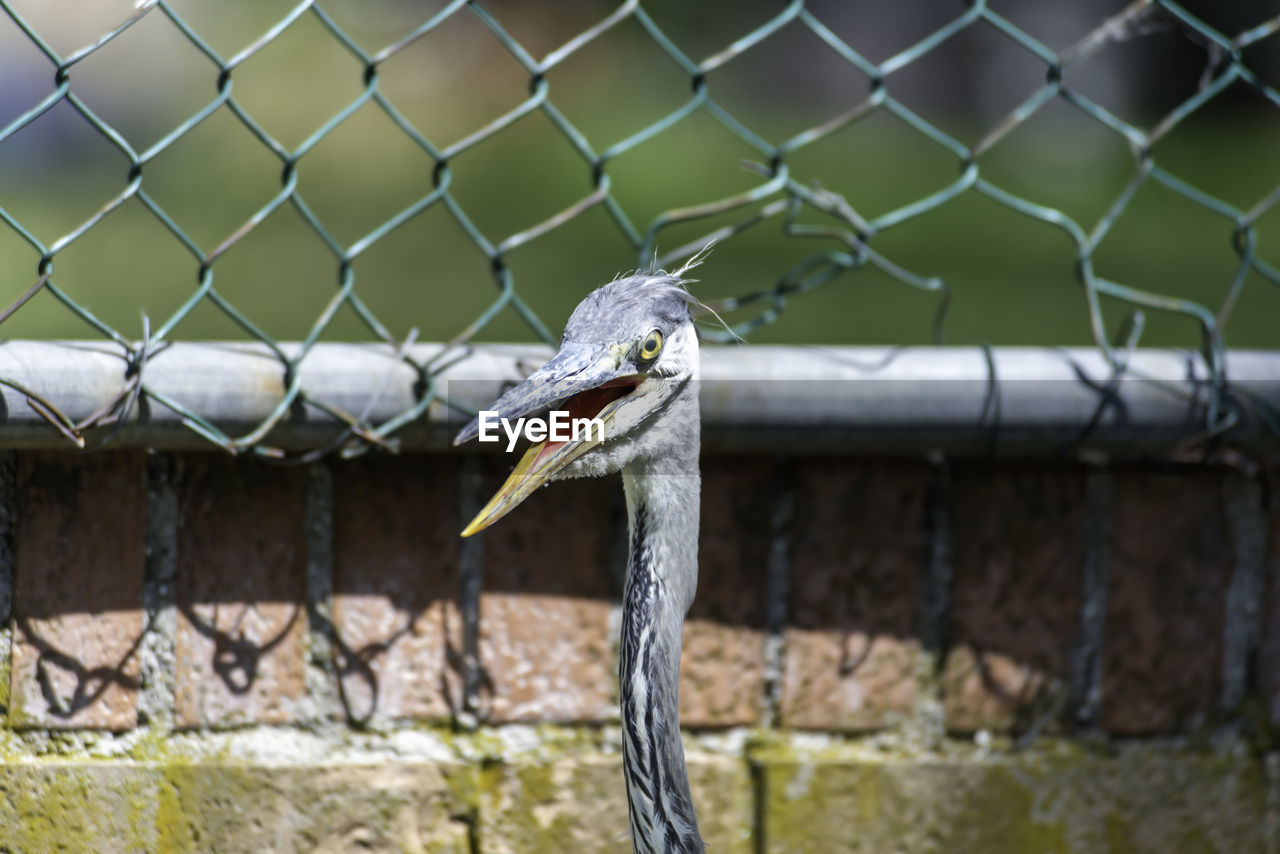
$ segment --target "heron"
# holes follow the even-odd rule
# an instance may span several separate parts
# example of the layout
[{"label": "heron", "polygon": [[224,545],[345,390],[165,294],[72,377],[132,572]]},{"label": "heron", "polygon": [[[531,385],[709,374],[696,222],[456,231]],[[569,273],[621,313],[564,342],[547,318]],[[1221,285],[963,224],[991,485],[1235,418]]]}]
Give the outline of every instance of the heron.
[{"label": "heron", "polygon": [[[671,274],[660,270],[621,276],[591,292],[572,313],[555,356],[487,407],[500,418],[514,419],[560,409],[574,418],[598,418],[604,426],[561,442],[548,439],[531,445],[505,482],[461,534],[468,537],[492,525],[541,486],[556,480],[621,473],[628,521],[628,559],[623,592],[619,665],[624,774],[633,851],[639,854],[691,854],[704,851],[691,795],[678,718],[678,688],[683,621],[696,589],[700,494],[700,423],[697,385],[699,349],[686,273],[692,263]],[[479,415],[455,439],[455,446],[474,438],[479,432]]]}]

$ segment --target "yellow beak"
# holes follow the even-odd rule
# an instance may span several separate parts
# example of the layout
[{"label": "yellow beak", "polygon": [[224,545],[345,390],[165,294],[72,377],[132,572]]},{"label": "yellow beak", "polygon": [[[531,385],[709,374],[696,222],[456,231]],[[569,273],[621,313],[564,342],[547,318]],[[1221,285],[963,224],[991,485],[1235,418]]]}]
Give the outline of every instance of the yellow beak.
[{"label": "yellow beak", "polygon": [[517,506],[540,486],[548,481],[551,472],[540,472],[534,471],[535,462],[545,443],[538,443],[529,448],[506,481],[477,515],[461,532],[461,537],[469,537],[485,529],[500,519]]}]

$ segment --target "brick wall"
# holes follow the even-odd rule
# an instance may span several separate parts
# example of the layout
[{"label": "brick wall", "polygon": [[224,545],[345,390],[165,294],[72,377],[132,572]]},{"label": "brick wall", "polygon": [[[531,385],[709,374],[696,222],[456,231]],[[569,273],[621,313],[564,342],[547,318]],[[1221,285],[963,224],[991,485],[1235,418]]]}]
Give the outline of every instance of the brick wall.
[{"label": "brick wall", "polygon": [[[0,785],[0,851],[45,850],[56,840],[100,850],[626,850],[614,674],[625,517],[617,481],[566,482],[541,491],[481,538],[459,540],[459,527],[506,475],[504,457],[421,454],[285,467],[207,454],[27,452],[0,457]],[[715,851],[1151,851],[1260,851],[1277,844],[1278,761],[1268,757],[1280,715],[1280,511],[1268,508],[1264,479],[1233,468],[1148,462],[980,461],[708,454],[705,458],[699,593],[686,625],[680,706],[704,833]]]}]

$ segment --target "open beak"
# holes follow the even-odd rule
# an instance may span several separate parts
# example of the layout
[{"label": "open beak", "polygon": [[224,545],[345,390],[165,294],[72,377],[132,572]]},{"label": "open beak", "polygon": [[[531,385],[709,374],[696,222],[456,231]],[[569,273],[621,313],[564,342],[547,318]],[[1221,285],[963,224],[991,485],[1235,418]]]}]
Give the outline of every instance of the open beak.
[{"label": "open beak", "polygon": [[[644,376],[622,372],[625,350],[619,347],[600,348],[566,344],[549,362],[518,385],[510,389],[482,413],[511,422],[528,415],[542,415],[548,410],[565,410],[570,426],[578,419],[599,419],[604,428],[580,431],[562,442],[550,437],[531,446],[500,489],[462,532],[465,538],[485,529],[503,517],[572,462],[603,442],[611,433],[616,412],[626,397],[634,393],[645,381]],[[480,415],[455,437],[454,444],[459,445],[480,434]]]}]

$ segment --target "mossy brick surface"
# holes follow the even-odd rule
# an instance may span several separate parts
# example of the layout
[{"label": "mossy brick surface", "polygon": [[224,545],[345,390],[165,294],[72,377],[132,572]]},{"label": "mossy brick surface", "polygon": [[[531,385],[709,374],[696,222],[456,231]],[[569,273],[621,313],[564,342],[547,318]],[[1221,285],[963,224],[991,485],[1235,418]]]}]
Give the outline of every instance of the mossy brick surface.
[{"label": "mossy brick surface", "polygon": [[[490,766],[481,772],[477,834],[482,854],[535,854],[539,852],[629,852],[628,817],[620,756],[595,756]],[[691,753],[688,758],[690,780],[699,819],[699,828],[709,850],[721,854],[747,854],[754,851],[752,786],[746,762],[738,758]]]},{"label": "mossy brick surface", "polygon": [[160,778],[154,772],[132,763],[114,762],[77,763],[53,761],[0,763],[0,852],[11,852],[150,851],[160,850],[156,822]]},{"label": "mossy brick surface", "polygon": [[1233,854],[1266,851],[1266,780],[1260,762],[1251,758],[1232,759],[1137,749],[1106,757],[1074,753],[993,759],[886,759],[857,756],[798,757],[766,751],[758,757],[763,787],[764,852],[850,852],[916,854],[979,852],[986,854]]},{"label": "mossy brick surface", "polygon": [[460,794],[471,791],[471,768],[418,762],[365,764],[281,765],[199,762],[58,761],[0,764],[0,852],[102,851],[193,852],[434,852],[463,854],[470,851],[468,813]]},{"label": "mossy brick surface", "polygon": [[[181,757],[135,760],[10,759],[0,765],[0,852],[82,851],[439,852],[605,852],[630,850],[619,756],[548,743],[536,756],[477,762],[417,759],[270,762]],[[703,835],[714,852],[852,852],[1024,854],[1176,854],[1268,851],[1275,825],[1267,811],[1267,776],[1259,759],[1134,746],[1103,757],[1067,745],[1013,756],[889,756],[846,745],[813,750],[778,744],[750,749],[755,774],[746,758],[691,750],[688,763]]]}]

